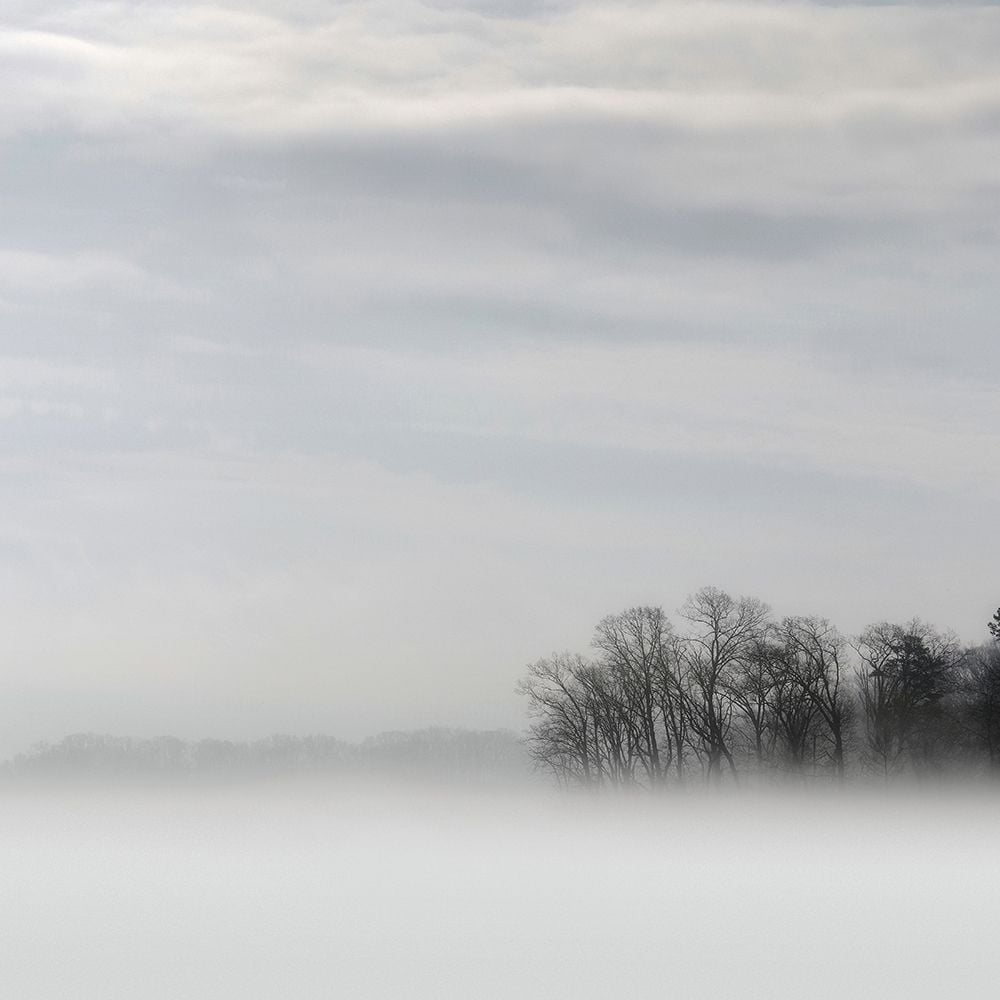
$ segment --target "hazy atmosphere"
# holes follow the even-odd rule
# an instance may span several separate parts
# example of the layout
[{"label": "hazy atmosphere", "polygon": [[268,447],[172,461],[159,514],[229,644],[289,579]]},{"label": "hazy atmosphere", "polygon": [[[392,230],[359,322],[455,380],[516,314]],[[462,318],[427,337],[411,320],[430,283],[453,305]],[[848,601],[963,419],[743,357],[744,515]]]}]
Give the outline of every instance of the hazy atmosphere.
[{"label": "hazy atmosphere", "polygon": [[985,997],[995,993],[1000,902],[1000,462],[1000,2],[634,2],[535,0],[251,0],[226,6],[182,0],[0,0],[0,939],[0,992],[17,1000],[744,1000]]},{"label": "hazy atmosphere", "polygon": [[528,662],[561,648],[585,649],[600,616],[636,604],[661,604],[671,613],[704,583],[763,597],[780,614],[823,614],[851,635],[871,621],[923,618],[979,643],[997,600],[1000,422],[997,249],[1000,232],[1000,8],[992,4],[372,2],[262,0],[239,5],[5,0],[0,17],[0,386],[4,720],[0,757],[73,731],[250,739],[279,731],[359,738],[383,730],[431,725],[522,728],[525,710],[514,689]]}]

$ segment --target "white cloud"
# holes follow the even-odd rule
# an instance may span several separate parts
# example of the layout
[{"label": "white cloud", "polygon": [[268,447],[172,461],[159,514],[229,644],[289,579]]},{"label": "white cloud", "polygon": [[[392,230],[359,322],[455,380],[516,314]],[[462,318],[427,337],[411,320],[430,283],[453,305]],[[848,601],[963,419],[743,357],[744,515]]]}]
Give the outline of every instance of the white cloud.
[{"label": "white cloud", "polygon": [[151,273],[134,262],[113,254],[91,251],[72,253],[55,253],[0,248],[0,287],[12,296],[27,293],[42,297],[100,289],[112,289],[130,296],[157,297],[184,295],[183,290],[163,277]]},{"label": "white cloud", "polygon": [[237,134],[286,136],[344,130],[445,128],[517,117],[629,118],[703,130],[835,125],[846,118],[881,115],[941,122],[996,109],[1000,88],[993,55],[1000,40],[1000,17],[994,7],[972,7],[955,18],[950,9],[888,6],[837,8],[800,4],[668,3],[579,5],[539,19],[498,20],[460,9],[442,10],[411,3],[340,4],[325,20],[309,24],[207,6],[93,4],[63,5],[0,34],[0,49],[18,86],[3,102],[8,127],[26,127],[41,113],[85,130],[145,128],[156,122]]},{"label": "white cloud", "polygon": [[114,381],[114,373],[98,367],[29,356],[0,356],[0,389],[7,391],[14,389],[33,390],[56,387],[101,390],[108,388]]}]

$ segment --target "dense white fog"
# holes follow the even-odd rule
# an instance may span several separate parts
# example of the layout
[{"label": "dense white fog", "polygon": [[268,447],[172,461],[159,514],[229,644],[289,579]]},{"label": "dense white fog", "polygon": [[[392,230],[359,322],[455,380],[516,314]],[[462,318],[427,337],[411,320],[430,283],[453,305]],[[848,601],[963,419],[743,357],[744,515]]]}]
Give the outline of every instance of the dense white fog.
[{"label": "dense white fog", "polygon": [[763,796],[582,799],[542,792],[475,794],[427,788],[368,788],[311,784],[194,791],[8,791],[4,796],[0,886],[5,995],[23,1000],[136,1000],[296,998],[607,998],[938,997],[988,995],[996,973],[995,932],[1000,916],[1000,860],[995,849],[1000,802],[968,794],[912,796],[876,793]]}]

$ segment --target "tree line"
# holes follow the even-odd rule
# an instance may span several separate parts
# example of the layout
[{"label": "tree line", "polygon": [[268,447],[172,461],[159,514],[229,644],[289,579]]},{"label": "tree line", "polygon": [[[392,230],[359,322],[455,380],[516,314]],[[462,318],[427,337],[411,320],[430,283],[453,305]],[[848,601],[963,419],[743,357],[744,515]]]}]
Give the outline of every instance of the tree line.
[{"label": "tree line", "polygon": [[518,688],[528,702],[530,725],[527,743],[534,762],[566,785],[660,787],[692,780],[741,782],[783,776],[842,781],[849,775],[929,777],[962,768],[1000,774],[1000,608],[988,626],[993,641],[967,649],[954,635],[916,619],[904,624],[878,623],[849,638],[824,618],[809,616],[775,617],[765,602],[706,587],[687,598],[677,628],[661,607],[634,607],[602,619],[595,628],[590,656],[562,652],[532,663]]},{"label": "tree line", "polygon": [[0,774],[10,780],[181,781],[222,781],[311,775],[419,778],[485,784],[516,780],[528,769],[520,736],[507,730],[485,731],[434,727],[420,730],[384,732],[355,744],[325,735],[296,736],[279,734],[252,741],[205,739],[187,741],[171,736],[144,738],[88,733],[71,734],[55,742],[44,742],[0,765]]}]

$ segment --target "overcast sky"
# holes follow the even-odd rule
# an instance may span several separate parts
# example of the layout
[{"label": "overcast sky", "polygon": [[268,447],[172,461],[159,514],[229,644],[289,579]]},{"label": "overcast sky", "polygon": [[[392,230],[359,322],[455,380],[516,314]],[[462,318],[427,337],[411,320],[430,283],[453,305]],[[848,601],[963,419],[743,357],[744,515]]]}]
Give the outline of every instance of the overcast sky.
[{"label": "overcast sky", "polygon": [[265,0],[234,5],[6,0],[0,13],[0,614],[3,639],[3,754],[72,731],[251,737],[278,730],[357,737],[389,727],[521,725],[514,684],[527,662],[561,647],[584,650],[598,618],[638,602],[675,608],[704,583],[765,598],[779,614],[822,613],[850,633],[872,620],[924,617],[977,642],[1000,599],[1000,337],[1000,7],[990,4],[629,3]]}]

